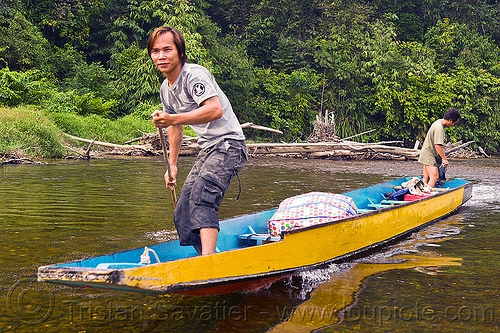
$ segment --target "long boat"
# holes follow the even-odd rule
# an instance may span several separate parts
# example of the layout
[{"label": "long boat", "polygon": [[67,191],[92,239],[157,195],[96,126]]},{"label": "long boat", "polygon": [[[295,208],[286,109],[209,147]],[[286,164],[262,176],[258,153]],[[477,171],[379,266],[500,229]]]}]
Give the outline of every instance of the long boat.
[{"label": "long boat", "polygon": [[454,212],[472,196],[472,182],[459,179],[448,180],[443,187],[426,196],[405,196],[403,200],[387,200],[387,193],[393,193],[411,178],[402,178],[365,188],[343,193],[343,195],[352,198],[357,208],[357,214],[331,222],[287,230],[276,236],[268,234],[268,222],[277,209],[268,210],[221,220],[216,254],[199,256],[192,247],[181,246],[177,240],[72,262],[39,267],[37,280],[74,286],[160,293],[179,293],[197,295],[219,294],[256,288],[299,271],[349,259],[377,249],[412,233]]}]

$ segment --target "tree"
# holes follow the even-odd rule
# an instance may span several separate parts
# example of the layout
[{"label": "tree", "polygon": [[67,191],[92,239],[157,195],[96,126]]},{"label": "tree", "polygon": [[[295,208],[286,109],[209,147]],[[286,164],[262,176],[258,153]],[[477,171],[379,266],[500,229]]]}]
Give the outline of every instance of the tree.
[{"label": "tree", "polygon": [[46,39],[44,39],[38,28],[28,21],[22,13],[22,12],[15,8],[5,6],[0,17],[0,68],[9,68],[12,70],[26,70],[45,63],[50,50],[50,45]]},{"label": "tree", "polygon": [[430,29],[426,35],[426,43],[427,47],[434,49],[436,53],[436,65],[438,69],[444,72],[448,72],[460,66],[475,67],[488,70],[497,64],[500,59],[500,55],[498,47],[493,44],[488,37],[479,35],[470,30],[465,24],[451,23],[447,18],[442,21],[438,21],[436,25]]},{"label": "tree", "polygon": [[102,7],[103,3],[99,0],[88,1],[84,0],[24,0],[26,9],[30,20],[40,27],[46,38],[54,45],[61,47],[66,43],[70,43],[76,46],[84,46],[89,44],[90,34],[89,18]]},{"label": "tree", "polygon": [[493,37],[497,44],[500,43],[500,4],[495,0],[476,0],[472,1],[468,0],[440,1],[438,0],[428,0],[423,3],[423,10],[430,19],[433,25],[448,18],[451,23],[466,24],[473,31],[481,35],[488,35]]},{"label": "tree", "polygon": [[[323,25],[318,37],[312,40],[317,71],[323,74],[322,82],[321,113],[328,109],[330,114],[334,114],[336,123],[337,135],[344,137],[364,131],[369,125],[368,117],[373,104],[374,85],[373,78],[378,73],[373,73],[374,66],[376,70],[375,56],[380,57],[382,51],[373,48],[391,41],[394,35],[394,31],[387,27],[387,31],[374,31],[376,19],[373,10],[368,6],[353,3],[352,5],[339,4],[330,6],[324,13]],[[384,37],[385,41],[379,38],[378,42],[374,39],[378,34]]]},{"label": "tree", "polygon": [[[281,0],[277,1],[262,0],[254,9],[249,22],[245,29],[244,38],[249,56],[251,56],[256,66],[261,67],[272,67],[280,70],[281,68],[273,66],[288,62],[280,56],[282,56],[282,47],[287,46],[287,56],[291,50],[301,53],[304,42],[315,35],[315,27],[320,24],[320,19],[324,2],[319,0],[303,1],[299,0],[285,1]],[[302,60],[295,69],[300,68],[303,63]]]},{"label": "tree", "polygon": [[221,29],[224,35],[239,35],[243,34],[250,21],[250,16],[253,10],[260,0],[208,0],[209,6],[206,11],[215,23],[216,22]]},{"label": "tree", "polygon": [[423,42],[425,34],[428,28],[432,26],[432,18],[428,15],[427,8],[427,0],[421,0],[395,1],[389,0],[376,0],[370,1],[376,8],[376,12],[378,12],[381,17],[384,14],[391,14],[391,20],[397,33],[399,41],[412,41]]},{"label": "tree", "polygon": [[[153,64],[145,48],[145,41],[154,28],[163,25],[175,27],[183,33],[186,43],[186,51],[189,61],[201,64],[213,70],[212,61],[204,44],[210,45],[216,38],[217,29],[209,20],[200,8],[194,6],[192,1],[186,0],[151,0],[138,3],[131,3],[128,14],[118,19],[115,23],[116,29],[109,37],[113,42],[112,64],[116,74],[117,88],[120,92],[120,100],[121,109],[118,114],[129,114],[141,103],[155,105],[159,103],[159,97],[158,92],[163,79]],[[204,3],[200,1],[198,4],[203,7]]]},{"label": "tree", "polygon": [[317,113],[313,111],[317,108],[316,95],[318,88],[319,76],[310,70],[298,70],[294,71],[290,74],[278,73],[271,69],[262,69],[257,72],[257,83],[254,94],[255,98],[249,102],[250,106],[255,111],[255,121],[260,124],[264,124],[283,131],[285,135],[280,139],[289,141],[300,138],[304,138],[312,131],[312,121]]}]

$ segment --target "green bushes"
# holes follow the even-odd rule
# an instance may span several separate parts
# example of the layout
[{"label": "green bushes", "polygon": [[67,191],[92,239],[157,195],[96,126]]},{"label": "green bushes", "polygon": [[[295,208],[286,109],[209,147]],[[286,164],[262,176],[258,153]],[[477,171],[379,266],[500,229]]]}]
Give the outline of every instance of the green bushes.
[{"label": "green bushes", "polygon": [[0,153],[5,154],[22,151],[23,154],[41,157],[59,157],[63,155],[64,150],[59,141],[60,131],[50,119],[34,108],[26,107],[10,108],[2,107],[0,110]]},{"label": "green bushes", "polygon": [[85,93],[80,95],[77,91],[71,90],[66,92],[56,92],[51,95],[49,99],[42,101],[41,106],[49,113],[73,113],[81,115],[95,115],[106,116],[111,113],[112,109],[117,104],[116,100],[105,100],[104,98],[96,96],[94,92]]},{"label": "green bushes", "polygon": [[54,87],[43,75],[39,70],[31,70],[24,72],[11,71],[7,68],[0,69],[0,105],[11,106],[34,104],[33,105],[39,104],[44,98],[54,93]]}]

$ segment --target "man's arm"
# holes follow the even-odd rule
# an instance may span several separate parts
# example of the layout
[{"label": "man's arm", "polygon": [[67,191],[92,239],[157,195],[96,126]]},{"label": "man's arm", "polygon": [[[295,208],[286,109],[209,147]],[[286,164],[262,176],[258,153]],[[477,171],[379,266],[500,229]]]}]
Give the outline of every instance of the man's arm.
[{"label": "man's arm", "polygon": [[446,167],[450,164],[449,163],[447,159],[446,154],[444,152],[443,145],[439,144],[435,144],[435,148],[437,152],[442,159],[442,163],[444,167]]},{"label": "man's arm", "polygon": [[173,179],[169,179],[168,174],[168,170],[165,175],[165,179],[168,187],[172,187],[176,185],[177,165],[176,165],[183,136],[183,125],[201,124],[210,122],[217,119],[221,118],[223,113],[220,102],[217,96],[214,96],[202,102],[200,106],[192,111],[178,114],[170,114],[166,112],[155,111],[152,115],[155,126],[161,128],[168,127],[168,137],[170,149],[169,160],[171,166]]},{"label": "man's arm", "polygon": [[[166,182],[167,187],[173,188],[176,184],[177,168],[177,162],[183,137],[183,125],[173,125],[168,128],[169,154],[169,161],[171,172],[170,176],[167,169],[164,177]],[[168,113],[157,110],[152,113],[153,122],[157,128],[162,128],[167,126],[161,126],[161,120],[163,115],[168,115]]]},{"label": "man's arm", "polygon": [[223,113],[219,99],[216,95],[202,102],[199,107],[189,112],[174,114],[163,112],[153,119],[156,127],[166,127],[174,125],[190,125],[207,123],[222,117]]},{"label": "man's arm", "polygon": [[177,162],[178,158],[183,137],[183,125],[173,125],[168,128],[169,153],[169,161],[171,168],[172,173],[169,179],[168,170],[165,174],[165,179],[167,187],[173,188],[176,184],[176,178],[178,170],[177,167]]}]

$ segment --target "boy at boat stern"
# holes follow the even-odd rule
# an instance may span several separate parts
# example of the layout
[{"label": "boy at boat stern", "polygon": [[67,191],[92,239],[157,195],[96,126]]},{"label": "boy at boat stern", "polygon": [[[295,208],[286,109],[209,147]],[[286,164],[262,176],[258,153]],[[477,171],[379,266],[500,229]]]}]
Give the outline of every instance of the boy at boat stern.
[{"label": "boy at boat stern", "polygon": [[445,142],[445,128],[454,126],[461,118],[460,112],[456,108],[452,108],[444,114],[442,119],[438,119],[433,123],[428,131],[422,147],[418,161],[423,164],[423,178],[422,180],[432,188],[436,185],[439,177],[439,167],[442,166],[445,168],[449,165],[446,155],[444,152],[443,146]]},{"label": "boy at boat stern", "polygon": [[160,89],[160,94],[163,110],[152,113],[153,122],[157,128],[168,128],[169,158],[172,175],[165,174],[166,186],[172,189],[176,184],[177,170],[177,162],[183,136],[183,125],[189,125],[198,136],[198,143],[201,148],[196,161],[185,181],[174,212],[174,221],[179,237],[180,244],[184,246],[193,245],[199,254],[204,255],[215,253],[219,228],[217,211],[233,177],[239,173],[247,161],[247,149],[244,135],[239,122],[228,99],[207,69],[197,64],[187,63],[187,58],[184,38],[177,29],[163,26],[154,30],[149,37],[147,44],[149,55],[158,69],[165,77]]}]

